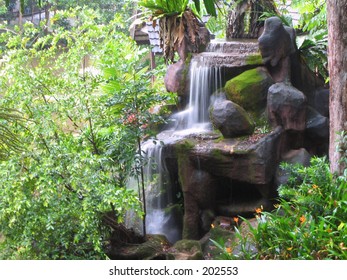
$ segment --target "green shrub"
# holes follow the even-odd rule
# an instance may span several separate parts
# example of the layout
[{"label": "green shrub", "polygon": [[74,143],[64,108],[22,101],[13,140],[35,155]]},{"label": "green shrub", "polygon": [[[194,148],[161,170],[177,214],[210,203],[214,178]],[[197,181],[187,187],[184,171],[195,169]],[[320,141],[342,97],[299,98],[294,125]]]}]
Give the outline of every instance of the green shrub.
[{"label": "green shrub", "polygon": [[[163,105],[164,99],[151,84],[144,57],[148,52],[141,51],[138,46],[125,35],[117,31],[118,22],[111,22],[107,25],[98,25],[98,16],[91,10],[72,11],[69,17],[78,16],[79,21],[70,29],[58,29],[51,34],[36,38],[42,30],[29,23],[24,25],[22,33],[2,33],[0,40],[6,45],[2,58],[0,84],[0,108],[16,108],[25,119],[25,125],[12,125],[11,130],[21,141],[20,152],[12,153],[7,160],[0,163],[0,259],[105,259],[104,249],[107,245],[111,228],[102,223],[103,214],[112,212],[114,221],[121,223],[127,210],[132,209],[141,216],[143,211],[137,194],[125,188],[125,182],[128,175],[133,172],[132,165],[137,156],[138,140],[146,134],[153,118],[159,118],[148,109],[157,104]],[[134,116],[141,117],[140,121],[134,121]],[[66,44],[59,44],[63,38]],[[29,49],[27,42],[32,42]]]},{"label": "green shrub", "polygon": [[279,202],[273,212],[262,212],[257,214],[258,226],[251,229],[253,241],[257,245],[258,253],[253,258],[262,259],[347,259],[347,229],[346,225],[347,217],[347,182],[346,178],[333,178],[330,172],[328,163],[325,158],[312,158],[310,167],[305,167],[298,165],[294,165],[283,164],[282,167],[290,171],[291,176],[287,184],[283,185],[279,188]]}]

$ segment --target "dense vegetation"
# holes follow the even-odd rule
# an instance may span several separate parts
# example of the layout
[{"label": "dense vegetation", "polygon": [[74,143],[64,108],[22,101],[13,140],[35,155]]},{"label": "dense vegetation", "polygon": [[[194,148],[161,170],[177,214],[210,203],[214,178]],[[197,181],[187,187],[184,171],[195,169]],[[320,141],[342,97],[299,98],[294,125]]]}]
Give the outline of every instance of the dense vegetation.
[{"label": "dense vegetation", "polygon": [[[142,215],[142,207],[137,194],[125,189],[125,181],[129,174],[138,175],[141,162],[137,154],[138,140],[150,133],[150,128],[160,121],[160,117],[154,111],[156,105],[163,106],[168,97],[160,84],[151,86],[152,73],[148,71],[148,50],[142,50],[120,30],[125,22],[118,14],[110,23],[101,24],[100,15],[90,9],[76,9],[71,11],[58,12],[52,20],[52,32],[45,36],[42,28],[26,22],[23,29],[1,33],[1,79],[0,84],[2,95],[0,107],[6,112],[9,107],[17,110],[2,120],[1,126],[8,136],[16,136],[14,143],[5,141],[7,136],[2,133],[1,152],[8,158],[0,163],[0,220],[2,240],[0,258],[37,259],[105,258],[103,251],[111,229],[102,224],[102,216],[108,211],[116,222],[122,222],[126,210],[130,208]],[[72,25],[58,25],[65,18],[76,19]],[[139,162],[137,166],[132,165],[137,157]]]},{"label": "dense vegetation", "polygon": [[279,199],[274,212],[266,212],[256,208],[255,214],[258,224],[253,226],[248,220],[241,218],[247,226],[236,228],[237,241],[235,247],[240,246],[240,251],[235,255],[222,239],[216,243],[220,251],[219,257],[223,259],[291,259],[308,260],[331,259],[347,259],[347,228],[346,224],[347,216],[347,179],[346,174],[336,178],[330,173],[329,166],[325,158],[312,158],[310,167],[295,165],[283,164],[282,168],[288,172],[289,182],[279,188]]},{"label": "dense vegetation", "polygon": [[[50,1],[50,8],[58,9],[51,21],[49,32],[43,22],[39,27],[27,22],[22,27],[2,26],[0,36],[0,213],[0,259],[103,259],[107,257],[104,252],[112,229],[102,221],[104,216],[108,212],[116,223],[122,223],[126,210],[134,209],[140,216],[144,214],[139,194],[125,189],[126,178],[131,174],[141,180],[142,157],[138,150],[141,140],[152,134],[152,129],[162,123],[165,105],[173,102],[173,98],[165,92],[161,83],[163,72],[159,66],[155,72],[149,70],[148,49],[138,47],[126,34],[128,29],[131,1],[114,1],[112,9],[107,5],[108,1],[79,1],[89,7],[70,9],[69,1]],[[246,244],[241,255],[236,256],[221,243],[222,258],[298,259],[347,258],[346,224],[346,175],[335,179],[329,172],[328,163],[323,159],[314,159],[311,167],[285,166],[292,172],[291,181],[279,190],[280,198],[275,213],[257,213],[259,226],[252,229],[252,239],[243,240],[242,244],[254,243],[259,251],[255,254],[248,253]],[[326,12],[325,1],[317,0],[309,2],[296,0],[292,2],[302,15],[296,24],[289,18],[286,9],[281,10],[283,21],[294,25],[299,31],[298,47],[311,68],[327,79],[326,50],[327,43]],[[211,19],[207,26],[216,33],[224,35],[226,14],[219,12],[217,18]],[[225,5],[220,10],[232,8],[233,1],[224,1]],[[0,14],[7,14],[3,0],[0,4]],[[205,12],[203,4],[196,11]],[[153,84],[153,74],[158,77]],[[183,6],[189,1],[182,1]],[[207,5],[206,10],[213,8]]]}]

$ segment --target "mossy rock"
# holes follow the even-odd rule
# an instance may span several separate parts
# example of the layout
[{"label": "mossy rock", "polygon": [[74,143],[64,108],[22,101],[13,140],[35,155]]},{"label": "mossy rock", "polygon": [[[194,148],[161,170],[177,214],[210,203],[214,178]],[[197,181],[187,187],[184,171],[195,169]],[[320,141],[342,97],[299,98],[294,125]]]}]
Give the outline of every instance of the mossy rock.
[{"label": "mossy rock", "polygon": [[204,259],[202,249],[199,241],[195,240],[192,240],[184,239],[175,243],[173,247],[169,249],[169,257],[170,259],[181,260],[200,260]]},{"label": "mossy rock", "polygon": [[262,65],[263,63],[263,59],[260,53],[256,53],[258,54],[252,54],[247,56],[246,59],[247,65]]},{"label": "mossy rock", "polygon": [[207,259],[218,259],[220,255],[221,251],[214,243],[215,241],[223,247],[227,247],[231,248],[235,246],[235,232],[230,230],[231,229],[223,229],[222,227],[216,226],[210,230],[200,241],[203,249],[204,258]]},{"label": "mossy rock", "polygon": [[268,88],[274,83],[270,75],[267,70],[263,67],[259,67],[254,69],[248,70],[228,81],[225,86],[225,91],[227,98],[231,101],[236,103],[248,111],[258,112],[263,110],[266,104],[266,100],[267,96]]},{"label": "mossy rock", "polygon": [[124,244],[121,246],[116,246],[110,249],[111,250],[107,253],[110,259],[121,260],[153,260],[160,259],[162,260],[167,258],[166,248],[168,248],[170,244],[166,237],[163,235],[147,235],[147,238],[145,242],[138,244]]},{"label": "mossy rock", "polygon": [[192,139],[185,139],[175,144],[175,149],[177,153],[180,153],[185,154],[190,151],[196,146],[197,142],[196,140]]}]

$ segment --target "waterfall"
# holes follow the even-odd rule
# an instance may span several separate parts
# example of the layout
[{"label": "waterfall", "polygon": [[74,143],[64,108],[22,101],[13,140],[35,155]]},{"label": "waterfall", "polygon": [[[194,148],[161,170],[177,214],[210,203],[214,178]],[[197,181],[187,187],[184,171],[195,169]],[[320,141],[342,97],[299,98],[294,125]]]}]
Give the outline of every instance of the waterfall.
[{"label": "waterfall", "polygon": [[[146,228],[148,234],[164,234],[172,244],[181,238],[182,230],[180,223],[182,223],[182,217],[175,207],[176,194],[174,192],[174,186],[171,180],[170,172],[166,166],[163,150],[164,146],[195,133],[201,133],[211,131],[211,125],[209,119],[209,106],[212,93],[222,86],[221,71],[220,67],[204,65],[204,61],[201,57],[197,56],[192,59],[190,67],[190,83],[189,100],[184,111],[172,115],[170,119],[174,122],[156,137],[159,140],[149,140],[142,144],[142,151],[144,167],[145,190],[146,200]],[[132,218],[127,220],[127,225],[142,233],[142,222],[138,219]],[[132,189],[137,190],[139,185],[134,185]],[[132,184],[137,183],[132,179]]]},{"label": "waterfall", "polygon": [[[158,141],[151,139],[141,144],[144,177],[146,201],[146,228],[148,234],[164,234],[172,244],[181,238],[181,230],[179,226],[175,224],[175,217],[171,217],[174,211],[175,193],[170,179],[170,175],[165,162],[163,154],[164,145]],[[126,219],[126,227],[133,228],[140,233],[143,233],[142,222],[134,213],[130,213]],[[130,178],[128,185],[128,188],[132,188],[134,190],[138,190],[139,181],[134,178]]]},{"label": "waterfall", "polygon": [[147,232],[151,234],[164,234],[170,242],[176,242],[179,238],[179,233],[175,226],[170,224],[170,219],[171,217],[169,209],[173,202],[174,202],[171,183],[169,173],[167,169],[163,155],[163,144],[149,140],[142,147],[145,160],[144,176],[146,189],[146,210],[147,208],[146,224]]},{"label": "waterfall", "polygon": [[173,128],[176,131],[182,132],[182,130],[186,132],[191,131],[199,132],[209,130],[211,129],[209,118],[209,112],[210,98],[213,92],[222,87],[222,83],[221,68],[217,66],[208,66],[204,65],[203,57],[195,56],[192,60],[190,66],[190,76],[189,101],[185,110],[176,114],[172,115],[171,120],[172,118],[175,124]]}]

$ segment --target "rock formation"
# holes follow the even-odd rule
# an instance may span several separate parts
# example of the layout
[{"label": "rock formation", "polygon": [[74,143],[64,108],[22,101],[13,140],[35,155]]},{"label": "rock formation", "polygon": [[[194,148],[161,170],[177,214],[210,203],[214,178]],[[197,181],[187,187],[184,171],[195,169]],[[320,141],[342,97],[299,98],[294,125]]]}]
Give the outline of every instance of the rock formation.
[{"label": "rock formation", "polygon": [[[213,129],[196,132],[170,130],[157,136],[164,144],[161,161],[167,162],[171,180],[177,185],[182,196],[184,212],[182,238],[198,240],[210,231],[211,224],[217,219],[229,218],[240,215],[252,217],[256,208],[271,210],[276,196],[277,187],[287,180],[287,174],[281,173],[279,166],[280,162],[307,164],[310,156],[325,154],[328,141],[329,127],[329,116],[327,107],[328,91],[322,88],[322,83],[300,63],[295,43],[295,31],[284,26],[278,18],[270,18],[265,21],[264,30],[258,41],[244,42],[212,42],[205,52],[193,55],[193,60],[204,67],[217,67],[222,72],[221,79],[222,87],[211,93],[211,102],[209,110],[210,120]],[[189,78],[188,64],[182,60],[169,67],[165,80],[167,90],[174,91],[188,99],[187,91],[191,82]],[[177,244],[171,253],[172,258],[201,258],[201,248],[194,243],[194,252],[187,254],[187,247]],[[297,72],[292,71],[293,65],[297,66]]]}]

